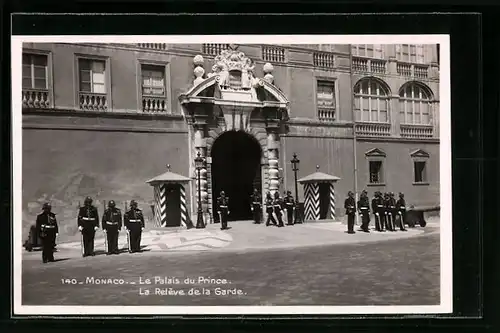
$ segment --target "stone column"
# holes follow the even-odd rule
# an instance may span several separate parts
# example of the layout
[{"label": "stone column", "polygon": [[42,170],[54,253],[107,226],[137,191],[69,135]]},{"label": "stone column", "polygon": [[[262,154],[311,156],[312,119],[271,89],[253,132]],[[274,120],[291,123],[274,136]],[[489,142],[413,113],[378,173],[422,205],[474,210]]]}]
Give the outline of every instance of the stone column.
[{"label": "stone column", "polygon": [[[206,207],[208,196],[207,176],[206,159],[206,143],[204,135],[204,126],[199,124],[198,124],[193,126],[195,131],[194,136],[195,155],[194,158],[197,158],[198,152],[200,153],[200,157],[204,158],[205,162],[203,167],[200,171],[200,180],[199,185],[198,183],[198,175],[196,172],[196,192],[194,196],[195,197],[196,207],[198,208],[198,184],[201,191],[202,209],[204,205]],[[204,213],[206,210],[204,208]]]},{"label": "stone column", "polygon": [[273,196],[275,192],[279,190],[279,136],[277,132],[277,128],[268,128],[267,146],[269,170],[268,169],[269,177],[269,190]]}]

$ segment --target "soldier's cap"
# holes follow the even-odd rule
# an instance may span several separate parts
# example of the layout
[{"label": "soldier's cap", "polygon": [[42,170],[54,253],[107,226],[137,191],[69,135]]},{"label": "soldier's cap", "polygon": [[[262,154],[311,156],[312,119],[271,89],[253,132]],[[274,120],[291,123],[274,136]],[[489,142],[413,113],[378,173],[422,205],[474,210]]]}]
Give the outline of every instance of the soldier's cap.
[{"label": "soldier's cap", "polygon": [[400,197],[404,197],[404,193],[400,192],[399,195]]},{"label": "soldier's cap", "polygon": [[279,193],[277,190],[274,194],[275,197],[279,197]]},{"label": "soldier's cap", "polygon": [[364,191],[363,189],[362,194],[367,194],[368,193],[365,189]]},{"label": "soldier's cap", "polygon": [[116,205],[116,204],[114,200],[110,200],[108,204],[109,207],[115,207]]},{"label": "soldier's cap", "polygon": [[286,192],[288,196],[289,195],[291,194],[291,191],[288,191]]},{"label": "soldier's cap", "polygon": [[51,208],[51,204],[47,202],[43,204],[42,209],[42,210],[49,209]]},{"label": "soldier's cap", "polygon": [[137,202],[135,200],[131,200],[130,203],[131,208],[133,206],[137,206]]},{"label": "soldier's cap", "polygon": [[225,195],[225,192],[223,191],[220,192],[221,195]]}]

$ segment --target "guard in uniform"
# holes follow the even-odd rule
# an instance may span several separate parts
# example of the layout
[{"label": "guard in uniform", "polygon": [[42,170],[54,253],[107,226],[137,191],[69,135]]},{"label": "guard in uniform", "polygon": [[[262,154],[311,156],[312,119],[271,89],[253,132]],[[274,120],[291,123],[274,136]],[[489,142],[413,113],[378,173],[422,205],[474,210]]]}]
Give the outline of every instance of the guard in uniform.
[{"label": "guard in uniform", "polygon": [[274,195],[274,202],[273,200],[274,207],[274,211],[278,220],[278,227],[284,227],[284,224],[282,218],[283,202],[279,195],[279,193],[277,190]]},{"label": "guard in uniform", "polygon": [[220,192],[220,197],[217,198],[217,205],[218,209],[217,210],[220,218],[221,226],[221,230],[224,230],[228,228],[227,225],[228,216],[229,212],[228,208],[229,202],[229,197],[227,197],[226,198],[224,190]]},{"label": "guard in uniform", "polygon": [[119,254],[118,245],[118,237],[122,227],[122,215],[121,210],[117,208],[114,200],[110,200],[108,204],[108,208],[104,212],[102,220],[102,229],[106,234],[108,247],[107,252],[108,255],[113,254]]},{"label": "guard in uniform", "polygon": [[259,224],[261,223],[261,196],[257,188],[255,188],[253,193],[251,197],[251,208],[253,215],[254,223]]},{"label": "guard in uniform", "polygon": [[79,213],[77,218],[78,228],[82,234],[83,242],[83,257],[95,255],[94,250],[94,246],[95,232],[98,230],[99,220],[97,208],[92,205],[92,198],[87,196],[84,202],[84,207],[79,208]]},{"label": "guard in uniform", "polygon": [[54,250],[56,237],[58,234],[58,226],[55,214],[51,212],[51,205],[48,203],[44,203],[41,214],[37,215],[36,223],[36,227],[37,233],[40,237],[42,241],[42,259],[43,263],[54,262]]},{"label": "guard in uniform", "polygon": [[348,219],[347,223],[348,227],[348,231],[346,231],[350,234],[354,234],[354,224],[356,209],[356,203],[354,198],[354,194],[352,191],[348,191],[348,196],[345,200],[344,207],[346,210],[346,214]]},{"label": "guard in uniform", "polygon": [[126,229],[129,234],[129,250],[131,253],[140,252],[142,247],[140,246],[142,233],[145,227],[144,218],[142,210],[137,207],[137,203],[135,200],[131,200],[130,204],[130,208],[124,215],[124,224]]},{"label": "guard in uniform", "polygon": [[372,197],[371,206],[375,221],[375,229],[380,232],[384,230],[383,229],[381,225],[381,218],[379,206],[381,204],[379,196],[380,192],[376,191],[373,198]]},{"label": "guard in uniform", "polygon": [[294,225],[293,216],[295,205],[295,201],[292,195],[291,196],[291,191],[287,191],[286,194],[286,195],[283,201],[284,205],[287,212],[287,225]]},{"label": "guard in uniform", "polygon": [[392,231],[396,231],[396,222],[397,212],[396,205],[396,201],[394,197],[394,193],[390,191],[389,196],[389,209],[392,227]]},{"label": "guard in uniform", "polygon": [[406,211],[406,205],[403,193],[399,193],[399,198],[397,202],[396,203],[397,216],[399,221],[400,230],[403,231],[407,231],[405,227]]},{"label": "guard in uniform", "polygon": [[271,222],[274,226],[277,226],[277,223],[275,219],[273,214],[274,212],[274,201],[272,197],[270,192],[267,192],[266,197],[265,203],[267,216],[266,226],[269,226]]},{"label": "guard in uniform", "polygon": [[360,199],[358,202],[358,206],[362,220],[362,224],[361,227],[362,231],[367,232],[369,232],[370,212],[370,205],[367,193],[365,190],[361,193]]},{"label": "guard in uniform", "polygon": [[386,230],[391,231],[395,231],[394,229],[392,217],[392,212],[391,208],[390,195],[387,191],[384,196],[384,208],[385,222]]}]

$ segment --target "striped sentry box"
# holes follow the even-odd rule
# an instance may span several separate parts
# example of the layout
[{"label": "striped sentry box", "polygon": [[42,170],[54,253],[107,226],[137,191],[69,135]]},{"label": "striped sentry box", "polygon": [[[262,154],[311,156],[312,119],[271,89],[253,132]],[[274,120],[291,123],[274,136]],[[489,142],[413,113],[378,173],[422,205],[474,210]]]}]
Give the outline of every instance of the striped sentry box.
[{"label": "striped sentry box", "polygon": [[167,217],[166,211],[167,205],[167,197],[166,188],[165,184],[162,184],[154,186],[155,207],[154,205],[155,215],[154,213],[155,225],[157,227],[166,227]]},{"label": "striped sentry box", "polygon": [[319,206],[320,203],[319,198],[319,185],[312,183],[304,183],[305,201],[305,220],[318,220],[319,218],[320,207]]},{"label": "striped sentry box", "polygon": [[187,213],[186,196],[185,189],[183,185],[180,185],[180,200],[181,220],[181,225],[185,227],[187,227]]},{"label": "striped sentry box", "polygon": [[332,182],[330,185],[330,219],[335,220],[335,192],[334,185]]}]

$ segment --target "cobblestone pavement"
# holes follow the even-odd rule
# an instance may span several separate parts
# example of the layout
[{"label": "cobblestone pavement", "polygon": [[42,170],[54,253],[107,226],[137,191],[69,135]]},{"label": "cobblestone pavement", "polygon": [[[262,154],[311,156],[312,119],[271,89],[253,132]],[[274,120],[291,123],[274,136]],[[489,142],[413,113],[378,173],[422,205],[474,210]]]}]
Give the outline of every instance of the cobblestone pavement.
[{"label": "cobblestone pavement", "polygon": [[[22,300],[24,305],[354,305],[437,305],[439,301],[440,272],[439,247],[439,234],[426,227],[425,232],[418,236],[374,242],[342,243],[310,247],[280,248],[265,250],[249,250],[186,252],[149,252],[111,256],[100,255],[84,258],[72,258],[68,252],[57,252],[55,263],[41,264],[40,252],[36,252],[36,260],[23,259]],[[98,279],[120,279],[124,284],[97,284]],[[325,233],[318,224],[310,229],[318,228],[320,233]],[[309,227],[303,227],[300,232],[309,233]],[[201,295],[188,295],[196,289]],[[227,279],[226,285],[222,280],[216,281],[209,279]],[[149,279],[151,284],[140,285]],[[379,237],[394,237],[386,234]],[[361,234],[357,237],[373,236]],[[273,232],[283,232],[276,228]]]}]

